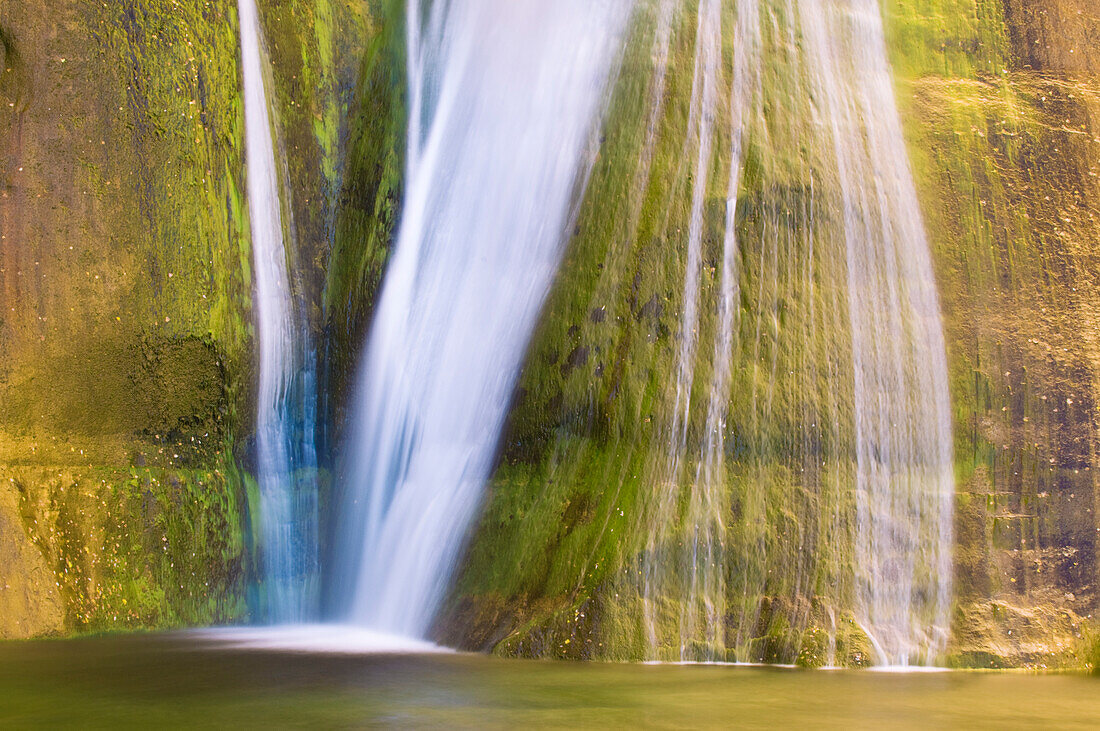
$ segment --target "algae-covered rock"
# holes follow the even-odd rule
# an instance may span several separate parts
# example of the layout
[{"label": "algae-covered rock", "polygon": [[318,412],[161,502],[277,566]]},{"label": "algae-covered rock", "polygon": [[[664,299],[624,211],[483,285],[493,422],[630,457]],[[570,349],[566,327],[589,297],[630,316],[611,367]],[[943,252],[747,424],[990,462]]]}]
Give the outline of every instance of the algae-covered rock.
[{"label": "algae-covered rock", "polygon": [[[16,59],[5,80],[0,108],[0,264],[4,315],[0,327],[0,471],[18,497],[18,512],[3,516],[9,525],[18,525],[53,576],[54,593],[64,601],[64,628],[161,625],[225,620],[242,614],[244,493],[238,481],[221,477],[234,462],[234,433],[247,419],[250,369],[250,254],[244,213],[234,6],[226,2],[61,2],[33,0],[0,4],[7,57]],[[23,608],[24,618],[4,613],[0,620],[16,623],[57,614],[52,598]],[[148,470],[154,475],[145,486],[130,484]]]},{"label": "algae-covered rock", "polygon": [[820,627],[810,627],[803,634],[800,647],[795,662],[797,666],[807,668],[819,668],[827,666],[830,661],[830,652],[833,639],[828,631]]},{"label": "algae-covered rock", "polygon": [[1083,645],[1084,649],[1083,654],[1085,667],[1094,675],[1100,675],[1100,637],[1095,630],[1085,633]]},{"label": "algae-covered rock", "polygon": [[[7,560],[2,568],[6,598],[0,598],[0,634],[219,623],[246,616],[255,489],[242,466],[250,463],[253,373],[251,254],[246,211],[236,3],[231,0],[126,0],[120,1],[0,0],[0,363],[0,471],[6,492],[0,508]],[[260,3],[268,34],[271,94],[285,165],[294,290],[315,325],[319,325],[320,262],[327,256],[341,165],[340,140],[364,35],[360,3],[324,0]]]},{"label": "algae-covered rock", "polygon": [[[1079,618],[1091,612],[1096,600],[1097,553],[1096,397],[1100,359],[1095,273],[1100,262],[1100,234],[1095,224],[1100,207],[1095,160],[1100,153],[1099,78],[1082,56],[1096,58],[1095,13],[1074,2],[1019,2],[1007,2],[1000,18],[986,5],[985,61],[966,74],[915,73],[899,87],[926,217],[932,235],[945,320],[955,414],[957,480],[955,589],[958,606],[950,652],[982,666],[1059,665],[1075,640]],[[1064,20],[1063,33],[1050,33],[1053,18]],[[905,3],[897,3],[900,25]]]},{"label": "algae-covered rock", "polygon": [[[1100,281],[1100,191],[1096,12],[1080,0],[1048,3],[1037,0],[892,0],[882,5],[898,100],[933,257],[944,320],[955,436],[956,486],[954,594],[957,614],[945,662],[965,656],[1004,665],[1058,663],[1097,601],[1097,385],[1100,381]],[[644,13],[628,43],[597,160],[555,288],[529,350],[484,511],[453,591],[458,604],[491,595],[505,607],[571,604],[596,597],[597,629],[634,622],[635,631],[602,635],[596,645],[609,658],[619,637],[632,655],[682,659],[681,627],[700,626],[684,589],[693,566],[681,564],[691,534],[684,527],[655,524],[650,517],[670,460],[668,436],[691,180],[683,158],[692,85],[694,5],[675,19],[659,116],[652,122],[654,26]],[[735,220],[740,250],[740,353],[735,353],[725,455],[727,512],[723,513],[723,581],[721,638],[734,659],[818,663],[825,631],[840,665],[860,666],[875,659],[869,638],[851,618],[853,464],[840,445],[851,426],[842,342],[820,334],[845,330],[843,262],[828,260],[827,245],[803,234],[809,221],[828,226],[817,154],[797,121],[812,115],[784,61],[785,37],[766,37],[764,119],[753,119]],[[725,191],[716,183],[703,208],[700,302],[712,302],[717,287]],[[700,316],[700,343],[715,329],[716,309],[707,304]],[[819,260],[811,276],[797,267],[811,242]],[[442,637],[462,634],[447,611],[440,622]],[[665,578],[648,574],[654,554],[670,567]],[[495,614],[503,630],[519,624],[514,612]],[[789,20],[767,3],[765,12],[779,27]],[[702,357],[695,380],[706,384],[708,362]],[[993,605],[1014,608],[1006,613],[983,615]],[[697,412],[703,399],[697,387],[690,397]],[[671,589],[669,596],[653,596],[658,583]],[[716,149],[728,143],[719,123]],[[776,231],[792,232],[772,249]],[[480,637],[500,634],[480,623]],[[582,522],[570,506],[586,505]],[[692,424],[686,441],[702,439]]]},{"label": "algae-covered rock", "polygon": [[29,538],[17,517],[19,494],[12,481],[0,484],[0,639],[17,639],[59,633],[65,629],[65,608],[51,568]]}]

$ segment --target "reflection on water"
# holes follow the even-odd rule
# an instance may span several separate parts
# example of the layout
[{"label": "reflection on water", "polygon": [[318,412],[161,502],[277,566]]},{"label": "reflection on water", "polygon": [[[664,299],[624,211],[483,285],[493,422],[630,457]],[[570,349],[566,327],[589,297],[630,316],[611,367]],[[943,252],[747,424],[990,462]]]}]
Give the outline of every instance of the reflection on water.
[{"label": "reflection on water", "polygon": [[210,649],[244,649],[308,653],[335,653],[360,655],[399,654],[428,654],[454,651],[426,641],[368,630],[356,625],[324,624],[279,625],[278,626],[209,628],[187,631],[186,636]]},{"label": "reflection on water", "polygon": [[226,648],[222,638],[208,639],[182,634],[0,644],[0,726],[153,724],[254,727],[299,725],[324,726],[569,727],[798,726],[855,726],[924,727],[1023,726],[1092,727],[1100,720],[1100,682],[1082,675],[998,673],[885,674],[842,671],[831,672],[719,666],[622,665],[503,660],[462,654],[404,655],[327,654]]}]

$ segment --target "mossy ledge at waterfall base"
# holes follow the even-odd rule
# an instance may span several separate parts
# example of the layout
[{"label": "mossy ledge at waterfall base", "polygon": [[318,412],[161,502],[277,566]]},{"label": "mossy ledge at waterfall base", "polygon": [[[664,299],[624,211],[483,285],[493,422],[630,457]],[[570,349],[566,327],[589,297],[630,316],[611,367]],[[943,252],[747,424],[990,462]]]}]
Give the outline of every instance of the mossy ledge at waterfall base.
[{"label": "mossy ledge at waterfall base", "polygon": [[[760,0],[759,77],[745,112],[743,145],[731,136],[739,2],[717,2],[721,35],[712,150],[697,167],[692,101],[700,2],[685,0],[663,21],[661,0],[639,0],[561,265],[525,357],[485,496],[432,634],[444,644],[508,656],[617,660],[694,659],[858,666],[871,663],[875,648],[856,617],[852,342],[832,153],[817,127],[824,102],[812,89],[789,2]],[[231,0],[0,0],[0,639],[239,622],[253,618],[261,557],[254,438],[256,342],[236,3]],[[1100,12],[1091,0],[882,0],[881,8],[898,109],[931,254],[943,322],[954,441],[953,581],[949,641],[938,661],[958,667],[1098,667],[1100,593]],[[317,359],[322,533],[339,504],[355,377],[401,217],[407,121],[405,3],[398,0],[259,0],[293,296],[301,303]],[[720,366],[711,349],[722,328],[723,236],[728,214],[738,241],[736,299],[721,468],[720,619],[709,634],[683,631],[700,613],[680,592],[691,497],[669,474],[671,462],[685,473],[703,460],[678,454],[669,435],[681,401],[703,415]],[[698,344],[693,387],[676,394],[690,230],[699,231]],[[735,150],[742,167],[736,199],[727,203],[726,176]],[[707,426],[698,415],[683,427],[686,445],[704,444]],[[667,33],[667,71],[657,74],[661,33]]]}]

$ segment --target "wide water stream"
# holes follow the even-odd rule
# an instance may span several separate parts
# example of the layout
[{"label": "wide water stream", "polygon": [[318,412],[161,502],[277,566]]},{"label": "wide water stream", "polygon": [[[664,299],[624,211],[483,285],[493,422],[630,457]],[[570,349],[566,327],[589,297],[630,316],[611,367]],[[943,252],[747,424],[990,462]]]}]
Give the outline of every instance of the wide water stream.
[{"label": "wide water stream", "polygon": [[1065,728],[1095,727],[1100,721],[1100,681],[1081,674],[1035,674],[1019,672],[954,672],[897,674],[862,671],[822,671],[710,665],[648,665],[505,660],[466,654],[335,654],[228,648],[222,643],[174,634],[0,644],[0,726],[75,725],[82,727],[155,726],[282,727],[300,725],[327,727],[389,726],[466,728],[579,727],[828,727],[951,728],[1039,726]]}]

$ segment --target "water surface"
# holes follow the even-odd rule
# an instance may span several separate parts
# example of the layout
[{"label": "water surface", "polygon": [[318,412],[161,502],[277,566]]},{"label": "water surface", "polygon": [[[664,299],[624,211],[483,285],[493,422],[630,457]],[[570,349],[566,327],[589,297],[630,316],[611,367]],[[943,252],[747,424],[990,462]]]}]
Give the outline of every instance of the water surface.
[{"label": "water surface", "polygon": [[735,726],[744,728],[805,727],[1091,727],[1100,722],[1100,682],[1084,675],[974,672],[891,674],[851,671],[818,671],[702,665],[626,665],[507,660],[464,654],[345,654],[236,649],[190,635],[116,637],[0,644],[0,726],[54,725],[115,726],[122,724],[255,727],[271,726],[528,727],[662,728]]}]

